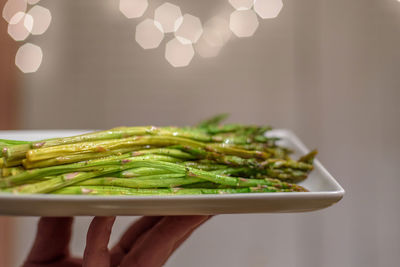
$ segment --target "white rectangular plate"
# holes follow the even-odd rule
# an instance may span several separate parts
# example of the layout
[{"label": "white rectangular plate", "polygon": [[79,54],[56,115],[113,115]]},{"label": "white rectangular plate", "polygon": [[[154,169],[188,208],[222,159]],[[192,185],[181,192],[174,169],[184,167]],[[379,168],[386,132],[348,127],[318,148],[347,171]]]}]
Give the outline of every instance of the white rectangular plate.
[{"label": "white rectangular plate", "polygon": [[[71,195],[47,195],[43,194],[27,195],[16,195],[5,193],[0,193],[0,215],[39,216],[65,216],[88,215],[94,216],[129,215],[189,215],[212,214],[255,213],[280,213],[312,211],[325,208],[339,201],[344,196],[344,190],[322,165],[319,161],[315,160],[315,168],[306,180],[299,184],[311,191],[309,192],[226,194],[218,195],[206,195],[154,196],[93,196]],[[81,134],[87,132],[82,130],[46,130],[42,131],[0,131],[0,139],[29,140],[37,140]],[[291,132],[287,130],[274,130],[267,135],[281,137],[281,144],[295,151],[293,158],[304,154],[308,151],[301,141]]]}]

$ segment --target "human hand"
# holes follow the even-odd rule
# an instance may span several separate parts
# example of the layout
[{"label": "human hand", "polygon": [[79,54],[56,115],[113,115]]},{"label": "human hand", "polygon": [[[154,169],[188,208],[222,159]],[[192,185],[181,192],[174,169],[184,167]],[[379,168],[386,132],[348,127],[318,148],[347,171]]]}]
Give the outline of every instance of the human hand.
[{"label": "human hand", "polygon": [[32,248],[23,266],[28,267],[114,267],[118,266],[125,267],[158,267],[163,265],[177,248],[191,235],[193,231],[211,217],[209,216],[162,216],[158,217],[143,217],[133,223],[123,235],[117,244],[109,251],[108,246],[110,235],[116,217],[95,217],[92,221],[88,230],[85,249],[83,259],[70,257],[69,244],[71,237],[73,217],[68,217],[61,218],[45,217],[41,218],[38,224],[37,234]]}]

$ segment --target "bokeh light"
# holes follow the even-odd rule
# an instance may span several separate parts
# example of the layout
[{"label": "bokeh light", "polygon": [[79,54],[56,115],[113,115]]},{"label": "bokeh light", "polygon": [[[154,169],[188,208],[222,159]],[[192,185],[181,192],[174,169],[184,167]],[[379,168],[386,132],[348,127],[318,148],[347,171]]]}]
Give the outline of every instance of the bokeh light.
[{"label": "bokeh light", "polygon": [[32,33],[34,22],[34,21],[33,17],[29,14],[25,14],[24,19],[24,25],[27,30],[31,33]]},{"label": "bokeh light", "polygon": [[206,58],[216,57],[219,53],[222,48],[222,46],[216,46],[212,44],[210,44],[204,37],[203,39],[204,34],[207,34],[207,30],[205,30],[202,37],[201,37],[195,45],[195,49],[196,51],[201,57]]},{"label": "bokeh light", "polygon": [[182,15],[181,11],[179,7],[170,3],[166,2],[160,6],[155,10],[154,20],[158,22],[162,25],[162,28],[165,33],[175,32],[180,25],[175,23],[178,19],[182,17]]},{"label": "bokeh light", "polygon": [[26,39],[29,35],[31,30],[32,30],[33,20],[32,16],[28,15],[23,12],[17,12],[11,19],[7,30],[8,34],[16,41],[21,41]]},{"label": "bokeh light", "polygon": [[27,3],[31,5],[33,5],[37,4],[40,0],[27,0]]},{"label": "bokeh light", "polygon": [[232,35],[232,33],[229,28],[229,22],[225,19],[221,17],[216,16],[207,21],[204,25],[204,29],[208,28],[207,29],[209,34],[205,35],[205,37],[207,41],[213,44],[219,43],[222,39],[223,44],[224,44],[229,41]]},{"label": "bokeh light", "polygon": [[166,59],[172,66],[177,67],[183,67],[189,65],[194,55],[194,50],[192,44],[184,44],[177,39],[175,38],[171,40],[166,44],[165,57]]},{"label": "bokeh light", "polygon": [[256,0],[254,4],[254,9],[257,14],[262,18],[265,19],[269,19],[277,17],[281,10],[283,6],[283,4],[282,0]]},{"label": "bokeh light", "polygon": [[206,22],[203,27],[203,33],[198,41],[195,45],[195,50],[201,57],[208,58],[217,56],[222,48],[225,44],[230,38],[232,33],[229,29],[229,25],[228,21],[227,21],[222,18],[218,17],[214,17]]},{"label": "bokeh light", "polygon": [[259,25],[258,19],[256,13],[252,10],[238,10],[233,12],[230,16],[230,21],[229,26],[231,30],[236,36],[241,37],[248,37],[252,36],[255,32]]},{"label": "bokeh light", "polygon": [[122,13],[128,18],[137,18],[142,16],[148,7],[148,1],[146,0],[120,0],[119,4],[119,8]]},{"label": "bokeh light", "polygon": [[30,43],[26,43],[19,48],[16,54],[15,61],[16,66],[23,72],[25,73],[29,73],[36,72],[40,66],[41,64],[43,55],[40,47],[36,45]]},{"label": "bokeh light", "polygon": [[189,14],[185,14],[182,18],[177,20],[175,24],[180,24],[175,33],[176,38],[181,42],[184,44],[187,44],[196,43],[200,37],[203,31],[202,26],[200,19],[196,17]]},{"label": "bokeh light", "polygon": [[9,23],[10,23],[12,18],[19,12],[21,12],[25,13],[27,8],[27,5],[26,0],[8,0],[5,4],[2,11],[2,15],[5,20]]},{"label": "bokeh light", "polygon": [[48,28],[51,22],[52,17],[50,12],[48,9],[38,5],[36,5],[29,10],[27,14],[33,17],[33,26],[31,32],[34,35],[39,35],[44,33]]},{"label": "bokeh light", "polygon": [[255,0],[229,0],[229,3],[237,10],[246,10],[250,9],[253,5]]},{"label": "bokeh light", "polygon": [[142,22],[136,26],[136,29],[135,38],[139,45],[143,47],[145,49],[150,49],[157,48],[160,44],[164,37],[164,33],[162,31],[161,25],[157,22],[151,19],[147,19]]}]

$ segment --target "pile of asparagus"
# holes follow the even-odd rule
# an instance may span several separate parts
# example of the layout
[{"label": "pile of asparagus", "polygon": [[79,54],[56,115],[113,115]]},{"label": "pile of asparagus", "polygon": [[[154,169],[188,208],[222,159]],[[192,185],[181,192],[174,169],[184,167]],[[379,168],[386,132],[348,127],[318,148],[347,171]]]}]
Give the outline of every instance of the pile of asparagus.
[{"label": "pile of asparagus", "polygon": [[102,195],[165,195],[210,194],[266,192],[303,192],[307,190],[295,183],[304,180],[313,168],[314,151],[296,160],[290,158],[291,151],[277,144],[278,139],[267,137],[265,133],[271,129],[270,127],[234,124],[221,124],[227,115],[218,115],[193,127],[122,127],[70,137],[50,139],[35,142],[6,140],[0,140],[0,192],[21,193],[31,194],[36,193]]}]

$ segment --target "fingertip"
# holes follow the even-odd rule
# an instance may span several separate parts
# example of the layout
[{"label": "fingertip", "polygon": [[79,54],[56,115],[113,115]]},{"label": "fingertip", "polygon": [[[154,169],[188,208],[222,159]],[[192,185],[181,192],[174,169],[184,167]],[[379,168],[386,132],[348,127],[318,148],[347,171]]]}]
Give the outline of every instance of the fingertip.
[{"label": "fingertip", "polygon": [[178,246],[183,242],[202,224],[206,221],[211,218],[211,216],[205,215],[194,215],[192,216],[168,216],[164,217],[149,231],[139,239],[131,250],[121,263],[121,266],[150,266],[154,267],[163,266],[163,265]]},{"label": "fingertip", "polygon": [[109,225],[111,224],[111,225],[115,222],[116,218],[115,216],[95,216],[92,221],[92,223],[94,223],[99,224],[97,223]]},{"label": "fingertip", "polygon": [[116,217],[100,217],[98,216],[93,218],[88,230],[87,237],[86,247],[84,252],[84,256],[83,267],[103,267],[109,266],[110,259],[110,255],[108,249],[108,245],[113,225],[115,221]]}]

